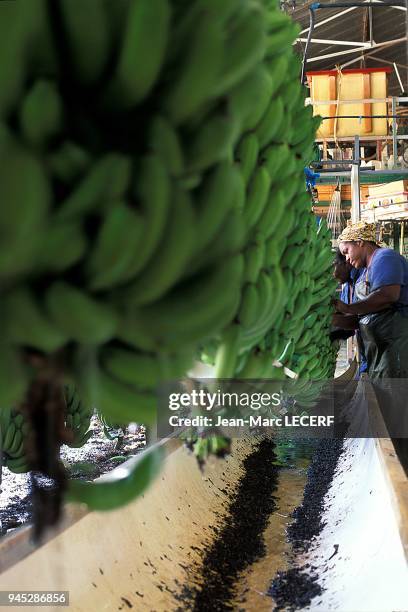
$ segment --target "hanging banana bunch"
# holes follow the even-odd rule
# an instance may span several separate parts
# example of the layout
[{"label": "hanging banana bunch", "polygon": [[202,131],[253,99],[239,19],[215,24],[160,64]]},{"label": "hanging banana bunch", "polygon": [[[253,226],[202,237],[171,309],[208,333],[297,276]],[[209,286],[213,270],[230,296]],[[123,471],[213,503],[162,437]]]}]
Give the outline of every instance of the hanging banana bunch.
[{"label": "hanging banana bunch", "polygon": [[[0,234],[4,238],[0,255],[3,326],[0,356],[0,404],[17,406],[26,398],[44,397],[51,381],[78,389],[82,406],[95,406],[107,419],[123,425],[133,420],[152,427],[156,420],[156,388],[161,381],[183,377],[204,342],[216,342],[217,375],[232,377],[269,334],[276,346],[269,354],[289,361],[294,353],[294,332],[285,330],[288,314],[300,309],[296,331],[300,338],[302,323],[313,304],[304,295],[311,275],[301,254],[308,249],[306,261],[313,264],[315,234],[303,185],[303,167],[311,154],[316,125],[298,80],[299,63],[291,48],[299,28],[273,4],[257,0],[136,0],[75,2],[70,0],[0,3],[0,170]],[[66,422],[82,441],[86,437],[84,413],[72,401]],[[326,291],[325,282],[313,288],[316,299]]]}]

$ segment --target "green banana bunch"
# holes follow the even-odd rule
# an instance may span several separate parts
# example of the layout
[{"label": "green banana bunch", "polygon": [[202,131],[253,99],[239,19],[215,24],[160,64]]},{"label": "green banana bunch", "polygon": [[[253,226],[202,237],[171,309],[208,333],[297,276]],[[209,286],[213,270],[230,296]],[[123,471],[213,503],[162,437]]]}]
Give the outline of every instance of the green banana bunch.
[{"label": "green banana bunch", "polygon": [[182,437],[185,445],[194,455],[197,461],[199,468],[202,470],[210,456],[214,456],[219,458],[223,458],[231,453],[231,440],[227,437],[214,434],[202,435],[198,435],[195,433],[190,433],[186,432]]},{"label": "green banana bunch", "polygon": [[21,473],[29,471],[29,463],[25,452],[24,443],[24,438],[28,431],[28,425],[26,420],[22,413],[13,409],[7,408],[0,408],[0,454],[1,460],[0,465],[6,467],[15,473]]},{"label": "green banana bunch", "polygon": [[[71,0],[30,0],[29,11],[20,0],[0,4],[0,27],[3,43],[0,53],[0,162],[0,234],[5,237],[0,256],[1,308],[5,322],[0,363],[0,405],[19,405],[30,383],[39,377],[38,364],[51,375],[57,370],[66,389],[66,424],[74,433],[74,445],[87,440],[91,404],[109,421],[125,425],[132,420],[152,427],[156,418],[156,391],[161,382],[186,375],[198,350],[214,364],[217,377],[280,377],[283,370],[275,361],[320,379],[331,373],[333,357],[323,339],[330,318],[318,308],[327,306],[331,291],[329,237],[322,227],[317,233],[304,187],[303,166],[308,160],[318,120],[312,118],[298,81],[299,62],[291,49],[298,27],[274,5],[260,0],[149,0],[93,1],[77,7]],[[103,488],[79,488],[71,494],[101,508]],[[224,451],[227,441],[197,440],[198,456]],[[133,475],[128,480],[129,489],[135,486]]]},{"label": "green banana bunch", "polygon": [[65,420],[66,426],[72,433],[72,439],[68,443],[69,447],[78,448],[84,445],[92,435],[92,431],[89,431],[90,424],[93,413],[93,409],[85,405],[81,400],[76,389],[73,385],[65,385],[65,402],[66,406],[65,411]]}]

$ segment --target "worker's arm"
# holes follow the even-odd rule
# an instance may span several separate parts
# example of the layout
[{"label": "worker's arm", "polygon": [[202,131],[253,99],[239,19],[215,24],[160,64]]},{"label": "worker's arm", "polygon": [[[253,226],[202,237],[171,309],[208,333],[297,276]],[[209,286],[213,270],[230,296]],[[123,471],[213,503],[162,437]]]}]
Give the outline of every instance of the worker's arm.
[{"label": "worker's arm", "polygon": [[377,289],[364,299],[349,305],[339,300],[335,300],[335,308],[337,312],[347,315],[361,315],[379,312],[388,308],[400,298],[401,285],[387,285]]}]

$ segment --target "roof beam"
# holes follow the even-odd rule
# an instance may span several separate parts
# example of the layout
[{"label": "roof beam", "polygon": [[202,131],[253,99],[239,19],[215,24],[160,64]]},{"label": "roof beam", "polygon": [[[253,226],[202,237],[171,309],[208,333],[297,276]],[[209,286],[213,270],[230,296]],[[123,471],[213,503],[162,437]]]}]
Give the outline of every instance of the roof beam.
[{"label": "roof beam", "polygon": [[[314,25],[314,30],[319,27],[326,24],[355,10],[362,7],[350,7],[335,14],[319,22]],[[407,7],[397,6],[386,5],[380,0],[364,0],[365,3],[372,2],[376,2],[385,6],[389,8],[392,8],[403,11],[407,11]],[[308,27],[300,31],[299,37],[300,35],[308,33],[311,27]]]},{"label": "roof beam", "polygon": [[[319,27],[336,19],[340,17],[357,9],[359,7],[352,7],[350,8],[339,12],[334,15],[319,22],[314,25],[314,30]],[[299,35],[301,35],[305,33],[309,33],[310,27],[307,27],[301,31]],[[368,1],[370,0],[365,0]]]},{"label": "roof beam", "polygon": [[381,0],[372,0],[370,1],[375,2],[379,4],[384,4],[384,6],[398,10],[403,11],[407,11],[407,8],[402,6],[388,5],[389,4],[385,5]]},{"label": "roof beam", "polygon": [[390,60],[385,60],[379,57],[373,53],[363,53],[362,55],[349,61],[344,64],[341,65],[340,68],[343,69],[348,66],[364,58],[368,58],[375,59],[380,62],[386,64],[394,66],[394,64],[398,67],[408,70],[408,65],[403,64],[389,61]]},{"label": "roof beam", "polygon": [[[370,47],[370,43],[368,42],[345,41],[325,39],[316,38],[316,39],[312,38],[310,41],[311,43],[322,44],[333,44],[341,46],[351,46]],[[296,44],[296,42],[306,42],[308,38],[297,38],[293,44]]]},{"label": "roof beam", "polygon": [[[323,59],[328,59],[333,57],[337,57],[341,55],[349,54],[350,53],[361,52],[361,47],[356,47],[354,48],[345,50],[313,57],[308,59],[308,63],[319,61]],[[376,43],[368,48],[371,50],[377,48],[377,49],[395,45],[407,41],[407,36],[401,38],[390,41],[388,41],[381,43]]]}]

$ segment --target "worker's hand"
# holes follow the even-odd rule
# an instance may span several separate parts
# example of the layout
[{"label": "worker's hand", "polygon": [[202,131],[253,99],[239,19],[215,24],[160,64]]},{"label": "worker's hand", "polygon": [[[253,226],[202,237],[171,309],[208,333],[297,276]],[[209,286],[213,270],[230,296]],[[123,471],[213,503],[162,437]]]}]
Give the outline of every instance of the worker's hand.
[{"label": "worker's hand", "polygon": [[336,313],[345,314],[343,315],[351,314],[349,307],[349,305],[345,303],[338,299],[334,299],[333,303]]}]

